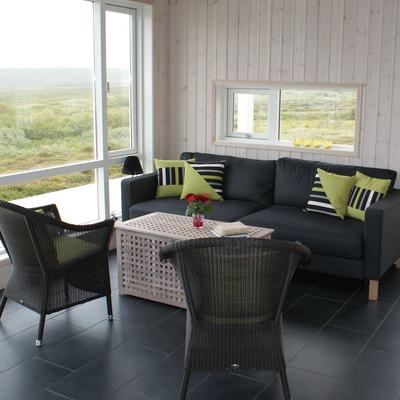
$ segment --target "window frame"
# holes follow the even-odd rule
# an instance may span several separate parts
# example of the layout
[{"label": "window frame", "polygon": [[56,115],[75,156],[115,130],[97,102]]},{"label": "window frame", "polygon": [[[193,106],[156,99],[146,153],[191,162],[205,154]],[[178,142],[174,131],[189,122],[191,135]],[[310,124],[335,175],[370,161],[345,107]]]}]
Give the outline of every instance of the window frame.
[{"label": "window frame", "polygon": [[[221,80],[213,80],[212,85],[212,140],[212,144],[216,146],[241,147],[260,149],[269,149],[287,151],[292,151],[321,154],[342,155],[353,157],[359,157],[360,139],[363,89],[363,85],[358,83],[334,83],[281,82],[261,81],[243,81]],[[233,136],[229,135],[228,126],[229,117],[228,104],[228,90],[243,90],[247,93],[265,90],[269,90],[279,92],[279,98],[281,90],[297,90],[301,89],[308,90],[319,90],[352,89],[356,91],[357,99],[355,118],[355,125],[354,146],[334,144],[331,149],[304,147],[295,146],[292,142],[279,139],[280,133],[280,97],[279,101],[276,131],[271,134],[269,138],[257,138],[249,136],[244,137],[237,135]]]},{"label": "window frame", "polygon": [[[261,88],[227,88],[227,137],[232,138],[241,138],[265,140],[270,140],[274,138],[275,133],[279,128],[279,108],[277,107],[279,103],[279,93],[277,90]],[[268,96],[268,111],[267,130],[265,133],[265,137],[261,137],[257,134],[249,132],[243,133],[234,131],[233,126],[234,100],[235,94],[248,94]]]}]

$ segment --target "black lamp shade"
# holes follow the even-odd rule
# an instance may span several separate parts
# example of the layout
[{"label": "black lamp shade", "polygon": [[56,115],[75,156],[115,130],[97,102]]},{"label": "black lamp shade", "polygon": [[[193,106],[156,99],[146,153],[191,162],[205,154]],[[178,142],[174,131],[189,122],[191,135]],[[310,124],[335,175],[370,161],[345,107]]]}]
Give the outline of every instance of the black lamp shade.
[{"label": "black lamp shade", "polygon": [[128,156],[125,160],[122,171],[123,174],[132,175],[142,174],[143,170],[139,159],[137,156]]}]

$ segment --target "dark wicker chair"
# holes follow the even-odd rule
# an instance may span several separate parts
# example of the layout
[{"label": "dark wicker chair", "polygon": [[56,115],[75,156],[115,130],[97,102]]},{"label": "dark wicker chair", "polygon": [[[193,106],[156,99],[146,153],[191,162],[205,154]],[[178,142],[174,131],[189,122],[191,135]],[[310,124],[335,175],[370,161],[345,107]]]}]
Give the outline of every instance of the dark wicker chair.
[{"label": "dark wicker chair", "polygon": [[105,296],[107,300],[108,316],[112,319],[111,291],[108,266],[108,245],[114,221],[110,220],[90,225],[73,225],[61,221],[57,206],[51,205],[28,209],[0,200],[0,237],[13,265],[13,271],[3,295],[0,305],[0,318],[8,298],[15,301],[40,314],[40,322],[36,345],[41,347],[46,315],[95,299]]},{"label": "dark wicker chair", "polygon": [[282,346],[281,325],[282,308],[285,300],[289,283],[298,264],[309,257],[310,251],[301,244],[274,240],[256,239],[210,238],[177,242],[163,248],[160,253],[161,259],[170,259],[177,270],[183,285],[188,307],[185,361],[180,400],[185,399],[191,371],[268,370],[279,370],[285,400],[290,399],[290,395]]}]

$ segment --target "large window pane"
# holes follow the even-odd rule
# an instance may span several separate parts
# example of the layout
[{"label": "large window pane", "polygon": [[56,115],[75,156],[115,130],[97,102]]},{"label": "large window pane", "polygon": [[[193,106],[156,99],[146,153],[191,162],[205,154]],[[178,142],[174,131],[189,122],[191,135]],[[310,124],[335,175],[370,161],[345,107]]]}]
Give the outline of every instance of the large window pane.
[{"label": "large window pane", "polygon": [[329,89],[315,90],[302,89],[298,90],[281,90],[281,97],[280,126],[280,140],[290,140],[301,139],[311,141],[328,141],[334,144],[345,145],[354,145],[356,122],[355,118],[357,102],[357,91],[354,89],[349,90],[343,89]]},{"label": "large window pane", "polygon": [[266,134],[268,127],[268,100],[269,96],[260,94],[260,95],[249,93],[233,93],[233,131],[237,133],[262,135]]},{"label": "large window pane", "polygon": [[62,219],[68,222],[75,223],[84,223],[88,221],[98,220],[97,191],[95,180],[95,175],[94,171],[82,171],[82,172],[63,175],[10,185],[4,185],[0,186],[0,198],[25,207],[32,207],[55,203],[59,209]]},{"label": "large window pane", "polygon": [[94,155],[93,122],[93,5],[90,1],[76,0],[17,0],[1,2],[0,18],[0,174],[40,168],[91,159]]},{"label": "large window pane", "polygon": [[112,11],[106,11],[106,29],[107,83],[108,94],[107,99],[108,111],[107,109],[108,123],[108,150],[116,150],[127,149],[131,147],[132,127],[130,114],[131,96],[130,91],[131,69],[131,53],[132,49],[131,40],[131,15]]}]

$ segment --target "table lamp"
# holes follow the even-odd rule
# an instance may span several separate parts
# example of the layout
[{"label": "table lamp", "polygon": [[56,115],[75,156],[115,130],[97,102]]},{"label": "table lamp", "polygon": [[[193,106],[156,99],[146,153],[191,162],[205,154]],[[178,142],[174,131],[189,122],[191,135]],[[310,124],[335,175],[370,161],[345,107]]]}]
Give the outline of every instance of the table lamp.
[{"label": "table lamp", "polygon": [[139,159],[137,156],[128,156],[125,160],[122,170],[123,175],[124,174],[131,175],[133,176],[139,174],[143,174],[143,170]]}]

